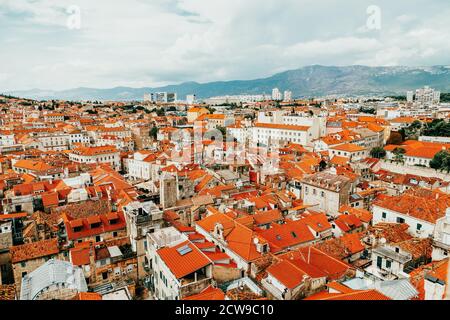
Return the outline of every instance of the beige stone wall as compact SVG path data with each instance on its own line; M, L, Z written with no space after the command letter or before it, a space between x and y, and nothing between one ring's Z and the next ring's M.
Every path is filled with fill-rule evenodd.
M232 281L241 278L241 270L237 268L233 268L215 265L213 268L212 275L213 273L213 279L219 283L222 283Z
M22 262L18 262L13 264L14 281L16 285L16 292L18 296L20 296L20 292L22 279L22 275L25 271L27 275L32 272L41 266L50 259L56 259L64 261L69 261L62 253L60 254L54 255L46 257L40 258L35 259Z
M136 282L137 280L137 258L133 258L131 259L123 260L100 267L96 267L95 272L90 278L89 287L95 287L103 284L126 279L131 279ZM129 265L133 265L133 269L130 273L123 274L124 271L126 271ZM115 275L115 269L120 267L120 274ZM107 279L103 279L102 273L107 272Z
M78 293L78 291L74 289L62 288L50 287L47 291L43 293L38 295L35 300L70 300L74 298Z
M127 237L127 233L126 228L121 230L115 231L117 232L117 236L113 236L113 233L115 232L106 232L101 234L102 241L106 241L116 239L123 238ZM87 237L75 240L75 242L79 242L77 241L81 240L84 242L88 242L91 241L96 242L96 236L89 236L91 237Z
M12 233L10 232L6 232L8 233L0 233L0 252L2 249L6 249L12 246L13 242L12 237Z

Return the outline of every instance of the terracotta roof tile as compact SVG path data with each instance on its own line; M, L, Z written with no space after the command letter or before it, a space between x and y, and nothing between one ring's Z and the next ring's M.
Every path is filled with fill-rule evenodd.
M212 263L195 245L188 241L185 241L173 247L166 247L158 250L157 252L160 257L175 276L178 279L182 278ZM183 255L176 250L183 247L188 247L191 251Z
M10 247L11 259L12 263L16 263L20 262L39 258L58 254L59 252L58 239L50 239L16 246Z

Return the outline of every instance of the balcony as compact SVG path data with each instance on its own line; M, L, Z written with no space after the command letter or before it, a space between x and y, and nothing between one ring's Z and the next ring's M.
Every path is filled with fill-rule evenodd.
M284 300L283 293L276 287L266 279L262 279L261 282L261 283L265 290L266 289L268 293L278 300Z
M212 278L202 275L200 275L195 278L197 279L191 278L185 278L181 279L180 296L181 298L186 297L191 295L200 293L202 291L209 286L213 282Z
M447 243L442 242L440 238L435 238L433 241L433 246L441 248L445 250L450 250L450 244L445 244Z

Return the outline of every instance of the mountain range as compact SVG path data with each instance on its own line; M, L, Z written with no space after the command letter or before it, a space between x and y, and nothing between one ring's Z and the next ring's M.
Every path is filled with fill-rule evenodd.
M294 97L313 97L333 95L338 96L377 95L405 95L407 91L422 87L426 85L444 92L450 92L450 66L412 67L401 66L389 67L347 66L342 67L313 65L304 67L294 70L285 71L266 78L250 80L219 81L206 83L188 82L156 88L147 87L141 88L119 87L104 89L87 88L83 87L60 91L35 89L24 91L13 91L5 93L15 96L41 100L57 99L72 100L114 100L119 101L142 100L145 93L158 92L176 92L181 101L189 94L196 94L199 99L216 96L246 94L271 94L273 88L278 88L282 91L287 90L292 91Z

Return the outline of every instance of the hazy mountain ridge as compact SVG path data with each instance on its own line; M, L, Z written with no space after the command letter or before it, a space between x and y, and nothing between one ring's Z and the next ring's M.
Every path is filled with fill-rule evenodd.
M334 95L376 95L405 94L407 90L412 90L427 85L445 92L450 92L450 67L446 66L418 67L378 67L356 66L339 67L314 65L279 73L267 78L251 80L220 81L207 83L188 82L179 84L155 88L148 87L142 88L117 87L108 89L78 88L61 91L56 91L35 89L26 91L12 91L6 93L16 96L37 99L94 100L142 100L145 93L162 91L177 92L179 99L184 99L186 95L195 93L200 98L224 95L249 94L270 94L273 88L277 87L281 90L292 90L294 97L304 97Z

